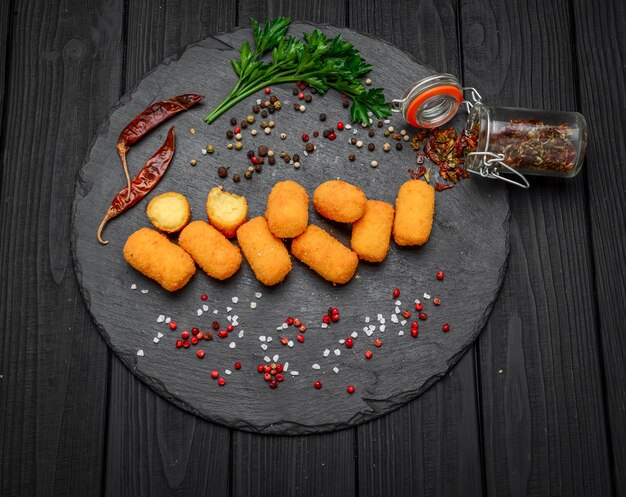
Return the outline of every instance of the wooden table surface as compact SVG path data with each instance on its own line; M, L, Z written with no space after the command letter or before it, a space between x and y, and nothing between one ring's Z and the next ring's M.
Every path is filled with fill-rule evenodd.
M0 143L2 161L0 216L0 496L148 496L250 495L293 496L533 495L626 496L626 264L625 96L626 92L626 5L623 1L553 0L462 0L236 1L151 0L3 0L0 4ZM175 408L139 382L108 349L92 322L78 290L70 253L70 217L75 178L98 126L118 99L164 58L211 34L249 25L249 18L280 15L317 23L345 26L389 40L429 66L458 75L466 86L477 86L487 103L581 111L590 126L590 144L583 172L571 182L535 181L529 191L511 188L511 255L502 291L481 337L448 375L415 401L382 418L355 428L318 436L288 437L254 435L206 422Z

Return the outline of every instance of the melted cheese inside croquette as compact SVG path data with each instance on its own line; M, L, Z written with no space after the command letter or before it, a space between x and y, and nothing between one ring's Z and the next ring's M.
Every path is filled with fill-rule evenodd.
M188 223L191 213L189 204L186 198L182 194L175 192L167 192L153 198L148 205L146 209L146 213L152 223L157 229L169 233L173 233L182 229Z

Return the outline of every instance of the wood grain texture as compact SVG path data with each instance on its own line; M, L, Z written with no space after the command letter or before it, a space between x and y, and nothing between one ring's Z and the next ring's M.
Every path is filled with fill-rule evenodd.
M7 75L10 68L9 55L9 45L12 39L13 15L13 2L10 0L0 3L0 124L0 144L3 143L3 136L5 131L2 125L4 122L4 105ZM2 182L2 175L0 170L0 186Z
M599 330L606 386L609 430L613 454L613 471L617 496L626 496L626 381L626 339L622 331L626 316L626 268L624 264L626 223L626 180L623 172L626 165L626 144L624 140L626 129L623 104L612 104L612 96L626 94L626 77L624 70L626 55L626 35L623 28L626 23L626 4L622 2L603 2L602 8L594 8L592 3L575 0L574 4L574 21L581 111L588 121L590 141L584 173L587 182L589 214L591 228L596 295L599 317Z
M61 2L32 1L16 3L12 35L7 99L5 103L2 197L0 208L0 286L2 343L0 350L0 495L38 495L99 494L104 447L108 350L96 331L80 297L70 259L70 213L74 179L95 129L118 96L121 55L121 42L122 2L113 1L108 4L72 1Z
M109 413L105 495L119 496L128 495L228 495L230 486L229 469L231 434L229 429L205 421L183 411L161 398L134 377L117 358L112 363L111 399ZM153 69L167 57L175 56L187 46L204 38L209 34L231 29L235 21L235 11L232 4L223 0L207 2L180 0L129 2L126 24L127 46L124 83L126 91L133 88L145 73ZM137 474L146 474L146 481L137 478Z
M296 2L285 0L266 0L262 1L246 0L240 0L238 4L238 26L245 27L250 25L250 17L254 18L259 22L263 21L266 17L271 17L284 16L289 17L294 21L304 21L319 24L330 24L334 26L342 27L346 25L346 2L342 1L326 0L313 0L305 2Z
M593 307L593 272L585 201L585 182L584 175L565 181L533 179L529 192L510 188L511 216L511 255L503 289L479 342L480 354L480 385L483 410L487 491L492 495L606 495L611 492L597 335L598 324ZM487 103L536 108L576 110L576 85L572 47L573 42L567 2L544 2L531 6L523 2L461 1L461 10L465 85L477 87Z
M454 368L454 369L432 388L419 398L385 417L358 427L359 495L483 495L481 468L478 403L475 376L474 346ZM368 0L350 3L349 27L379 36L406 50L418 60L440 71L460 75L460 56L458 48L456 3L424 0L418 2L404 1L394 3L393 9L383 2Z

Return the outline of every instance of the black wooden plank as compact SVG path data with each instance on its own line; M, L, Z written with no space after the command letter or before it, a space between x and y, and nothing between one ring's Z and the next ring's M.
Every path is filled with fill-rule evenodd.
M585 176L567 181L534 180L529 191L511 188L511 255L503 289L486 328L479 339L480 360L479 364L487 490L490 495L607 495L611 491L597 334L597 321L594 308L591 251L585 199ZM462 43L465 84L477 87L488 104L576 110L576 96L572 31L567 1L539 2L530 6L520 1L505 2L463 1L461 5ZM591 162L587 164L590 172L594 166Z
M70 213L75 177L96 127L117 99L121 69L121 33L116 27L122 23L122 0L109 2L67 1L62 3L42 1L16 2L10 45L7 96L5 103L2 197L0 208L0 289L2 341L0 354L0 495L98 495L103 460L108 351L86 312L77 287L70 256Z
M114 496L131 495L228 495L230 482L229 468L231 436L228 429L202 420L182 411L161 398L136 379L118 359L114 358L111 367L111 375L105 494ZM209 34L233 28L235 19L235 10L230 2L224 1L201 3L190 0L163 0L156 2L130 2L126 22L127 51L125 61L125 90L133 88L144 73L155 67L167 57L174 56L190 44L201 40ZM192 81L188 91L194 91Z
M620 1L603 2L601 10L588 2L574 0L574 25L576 33L576 49L582 113L587 117L590 133L590 144L585 175L588 187L588 200L591 228L596 296L599 314L599 329L606 387L609 431L613 454L613 470L617 495L626 496L626 423L626 382L626 338L621 330L626 319L626 269L624 265L626 222L626 180L623 173L626 163L626 155L624 106L612 103L612 95L624 95L626 91L626 79L623 62L626 55L626 4Z
M474 352L472 348L451 372L422 396L388 416L358 428L359 483L359 495L482 495L479 429L476 392ZM350 3L349 27L377 35L394 43L413 55L417 60L431 66L436 70L460 74L460 56L458 48L456 2L404 1L394 3L392 10L384 2L366 0Z
M328 434L303 437L271 437L241 432L233 432L233 496L253 495L291 495L348 496L355 494L354 430L350 429ZM343 3L316 0L309 2L283 2L270 0L263 2L244 0L239 2L239 26L249 26L251 17L261 20L266 17L289 16L294 20L345 26L345 12Z
M3 111L4 107L5 92L7 87L6 82L10 62L8 58L9 52L9 46L11 35L13 15L13 2L8 0L0 4L0 119L2 119L4 115ZM2 141L2 137L4 132L0 123L0 144ZM0 120L1 123L4 124L4 120ZM1 182L1 171L0 173L0 186Z

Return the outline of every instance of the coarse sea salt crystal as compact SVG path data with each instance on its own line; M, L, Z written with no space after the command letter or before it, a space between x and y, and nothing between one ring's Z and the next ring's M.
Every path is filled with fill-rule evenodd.
M140 348L137 352L137 356L143 357L144 355L144 351L141 349Z
M356 135L358 131L356 128L352 130L352 134L355 135Z
M330 351L329 349L325 349L323 352L323 356L326 357L328 357L329 353L330 355Z
M146 294L149 293L149 290L145 289L142 289L141 292L142 294Z
M264 361L269 363L270 361L271 363L271 358L269 356L265 356L264 359Z
M158 344L160 340L158 339L160 338L155 337L154 336L153 341L156 345L157 342Z
M334 372L337 373L339 372L339 368L335 366L333 369Z
M287 371L289 366L289 362L285 362L283 367L283 371Z
M255 296L257 299L262 297L262 293L260 292L255 292Z
M233 318L231 317L233 316L229 315L228 314L227 319L230 323L231 322Z
M289 325L286 324L288 323L283 323L282 325L282 329L287 329Z
M398 318L396 314L393 314L390 316L391 322L396 323L398 323Z
M275 329L278 331L282 331L283 329L282 325L280 326L279 326Z
M385 324L386 321L385 318L381 318L379 322L382 324Z
M369 325L369 329L370 331L374 331L376 328L376 326L374 325Z
M273 357L273 362L278 362L279 358L279 355L277 354L276 353Z
M401 306L401 302L400 300L396 300L395 305L397 306Z
M338 343L343 344L345 343L345 339L340 339L338 342Z
M303 153L303 155L308 157L308 155L309 155L307 151L305 150Z
M261 346L262 350L265 350L263 351L267 350L268 346L266 343L262 343Z
M239 300L240 299L236 296L232 297L231 301L235 304L237 304Z
M391 120L388 119L384 120L385 125L386 124L388 124L391 122L389 121Z
M291 340L289 340L288 345L289 347L293 347L294 346L294 342Z
M228 306L226 308L226 312L229 313L232 309L232 307Z
M165 316L161 314L162 315L159 315L157 319L157 323L161 323L165 321Z
M203 304L202 309L204 312L208 312L209 310L209 306L205 304Z
M348 129L352 129L352 126L349 124L345 124L344 128L350 130Z
M316 363L312 365L312 369L318 370L320 369L320 365Z
M365 318L365 323L369 323L370 322L370 318L371 317L367 316Z
M289 373L293 376L295 376L299 375L299 372L298 371L292 371Z
M415 304L419 304L420 302L420 300L419 299L415 299Z
M236 343L235 342L231 342L229 345L230 348L233 349L236 347Z
M223 372L227 375L231 375L232 371L231 373L231 370L227 369Z
M197 315L198 317L202 316L203 312L202 309L197 309Z
M261 335L257 338L262 342L265 342L266 341L266 337L265 335Z
M201 151L202 155L206 155L207 153L207 149L201 149Z
M163 337L163 333L159 332L157 334L157 338L161 339Z
M380 332L384 332L386 328L386 327L384 324L380 326L379 329Z
M395 314L400 314L401 312L400 308L397 305L395 308Z
M372 331L368 329L368 330L365 331L365 332L368 337L372 335L373 333L373 331Z
M244 330L240 330L238 334L239 339L240 338L243 338L244 336Z
M250 308L255 309L257 307L257 303L255 302L250 302Z
M216 309L214 311L213 309L213 314L217 315L219 311Z
M260 105L262 101L261 99L257 99L256 102L257 105Z
M341 351L339 349L335 349L334 352L335 355L337 356L341 355Z
M403 326L407 323L407 320L403 320L399 323Z
M429 299L432 297L429 294L425 293L424 292L423 296L425 299Z
M138 287L137 286L136 284L132 284L130 288L133 290L134 290Z
M377 320L380 321L383 317L383 315L379 313L378 315L377 313Z
M398 333L399 336L403 336L404 334L404 330L400 330Z
M352 333L351 336L353 338L357 338L358 336L358 331L357 333L356 331Z
M169 317L168 316L165 320L165 323L168 324L171 322L171 318Z
M324 323L321 323L321 328L326 329L324 328L328 328L328 324Z
M271 342L273 340L271 336L267 337L267 343Z

